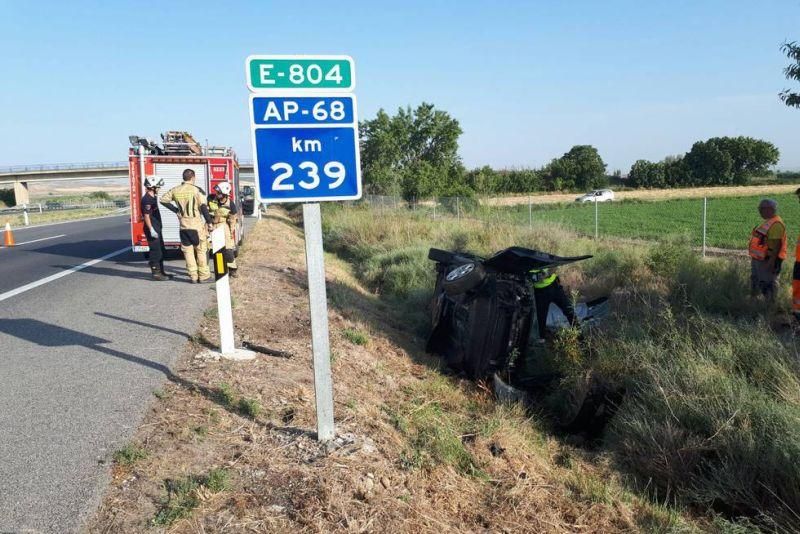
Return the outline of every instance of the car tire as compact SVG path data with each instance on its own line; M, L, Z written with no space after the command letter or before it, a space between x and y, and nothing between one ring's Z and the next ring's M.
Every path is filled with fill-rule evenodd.
M442 282L442 289L450 295L456 295L465 293L479 286L484 280L486 276L484 268L480 263L474 262L469 262L457 266L449 271L445 276Z

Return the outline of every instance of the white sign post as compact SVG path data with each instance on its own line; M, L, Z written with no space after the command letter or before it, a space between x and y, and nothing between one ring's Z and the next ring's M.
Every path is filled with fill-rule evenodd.
M318 437L319 441L328 441L334 437L333 394L330 361L328 318L323 246L320 203L305 203L303 207L306 258L308 275L309 299L311 321L314 379Z
M306 259L307 263L318 440L326 442L335 436L326 292L320 202L354 200L361 197L361 183L356 98L351 92L355 85L354 61L347 56L250 56L246 62L247 83L251 93L249 101L257 203L303 203Z

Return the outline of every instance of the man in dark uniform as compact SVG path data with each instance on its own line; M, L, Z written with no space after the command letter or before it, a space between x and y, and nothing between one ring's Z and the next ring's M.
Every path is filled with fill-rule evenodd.
M144 182L146 192L141 200L141 212L143 216L146 234L149 247L149 255L148 259L153 280L162 281L174 278L165 272L163 259L165 252L162 236L162 221L158 206L158 189L163 186L163 179L156 176L147 176Z
M576 327L578 320L572 302L561 284L557 274L551 273L548 269L530 270L531 279L533 287L539 335L537 342L542 345L545 341L545 333L548 311L551 303L556 304L560 308L571 325Z

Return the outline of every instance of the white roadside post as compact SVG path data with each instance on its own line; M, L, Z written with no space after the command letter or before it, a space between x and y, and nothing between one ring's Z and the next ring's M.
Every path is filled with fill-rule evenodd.
M310 56L252 55L245 61L247 84L250 91L249 107L256 190L256 200L260 203L303 203L303 210L312 344L315 399L317 419L317 440L324 442L335 438L333 395L320 202L359 200L362 195L359 153L356 97L352 92L355 86L355 72L353 59L347 56Z
M595 239L598 239L599 234L598 217L598 202L596 198L594 199L595 217L595 236L594 234Z
M529 229L532 229L532 200L530 195L528 196L529 220Z
M216 292L218 308L218 315L220 326L220 349L222 354L233 353L234 349L234 341L232 309L230 290L230 284L227 263L223 255L222 251L225 245L224 229L220 227L213 231L211 235L212 245L212 256L214 259L214 269L216 277Z
M702 240L702 257L705 258L706 256L706 243L707 221L707 197L704 197L703 202Z
M26 203L24 206L23 204L23 212L24 224L25 226L29 226L30 222L29 221L28 208Z
M220 355L223 359L236 360L250 360L255 358L255 353L248 350L235 348L231 299L230 280L227 263L223 253L225 246L225 238L224 229L220 227L213 230L211 235L212 247L212 259L216 282L216 293L218 309L220 344Z

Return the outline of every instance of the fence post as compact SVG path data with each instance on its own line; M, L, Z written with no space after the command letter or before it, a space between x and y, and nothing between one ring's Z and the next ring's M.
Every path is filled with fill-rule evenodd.
M702 244L702 257L705 258L706 256L706 245L707 223L707 197L704 197L703 202L703 209Z
M38 205L39 209L39 213L42 214L43 212L42 204L40 202Z
M24 225L27 226L30 224L29 220L27 203L26 205L25 203L23 206L23 213Z
M597 239L599 235L598 214L598 203L597 199L594 200L595 214L595 239Z
M460 221L460 197L457 196L456 198L457 206L457 220Z
M433 220L437 219L436 218L436 211L437 197L434 197L433 200Z
M532 229L532 200L530 195L528 196L529 204L529 229Z

